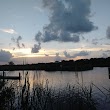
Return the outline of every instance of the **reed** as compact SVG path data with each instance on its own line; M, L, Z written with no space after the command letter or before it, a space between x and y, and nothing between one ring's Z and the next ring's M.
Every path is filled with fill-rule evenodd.
M96 110L97 108L97 101L95 100L91 84L89 88L87 87L74 85L73 87L69 85L68 84L65 88L57 90L57 91L49 87L48 84L48 79L45 84L40 82L36 84L32 84L34 85L32 90L30 90L30 86L28 76L26 76L25 79L24 85L19 86L19 87L12 84L12 85L8 87L4 87L0 92L0 99L4 99L0 102L0 110Z
M8 110L9 108L9 110L13 109L14 105L15 97L15 91L13 87L12 86L11 84L8 88L7 86L7 82L1 81L0 82L0 110Z

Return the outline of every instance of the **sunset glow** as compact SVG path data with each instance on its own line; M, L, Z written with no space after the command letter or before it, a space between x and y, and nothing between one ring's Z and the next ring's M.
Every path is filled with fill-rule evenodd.
M109 8L110 1L108 0L105 2L102 0L100 0L100 5L99 5L98 1L91 1L93 0L85 1L84 3L80 0L79 0L77 5L76 1L69 2L71 1L65 1L65 3L61 0L61 6L59 6L59 1L57 0L51 3L47 3L43 0L35 0L37 1L31 0L27 1L23 0L24 1L13 0L9 1L3 0L5 1L0 1L0 8L1 16L0 25L1 23L0 30L0 46L2 51L0 52L0 56L4 55L11 59L5 60L4 59L4 63L8 63L7 62L12 60L16 63L17 63L16 59L27 58L28 58L30 62L32 59L38 58L40 59L34 62L47 62L47 56L48 58L48 63L49 61L64 60L68 60L72 59L75 60L83 58L86 59L90 58L109 57L110 53L110 47L109 49L110 43L110 26L109 22L110 18L110 14L108 13L106 17L106 12L108 12ZM103 9L99 7L99 6L103 7ZM71 8L67 7L70 5ZM57 6L57 11L56 9Z

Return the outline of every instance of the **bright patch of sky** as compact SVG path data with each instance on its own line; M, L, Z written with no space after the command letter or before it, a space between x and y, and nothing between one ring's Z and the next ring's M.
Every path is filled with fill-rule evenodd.
M0 47L1 51L0 52L0 56L2 57L6 59L6 57L10 59L6 60L1 60L2 58L0 60L0 64L2 64L6 63L11 60L15 62L16 63L20 63L19 58L22 59L21 64L23 59L24 58L28 59L28 63L46 62L50 61L54 61L57 59L61 60L62 59L66 60L67 58L64 53L66 51L68 55L76 57L71 58L75 60L79 58L103 57L109 57L110 55L109 49L110 43L110 28L109 30L110 22L110 12L109 14L110 6L110 0L68 0L68 2L64 0L8 0L0 0ZM71 8L68 8L69 4ZM84 54L87 52L89 54ZM5 56L3 57L3 53ZM47 59L48 56L48 61Z

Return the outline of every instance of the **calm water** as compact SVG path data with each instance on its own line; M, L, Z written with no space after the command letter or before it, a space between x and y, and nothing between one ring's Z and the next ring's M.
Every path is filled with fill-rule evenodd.
M38 71L28 71L29 81L31 85L32 88L33 82L35 83L40 82L41 82L45 84L46 80L47 81L49 82L49 86L51 86L57 88L62 88L66 86L68 85L66 84L74 85L79 83L85 85L90 85L90 83L93 83L100 88L104 88L102 87L109 88L110 86L110 81L108 73L108 68L94 68L93 70L81 72L71 72L65 71L67 72L63 72L57 71L59 72L54 72ZM26 75L27 71L10 71L12 72L6 72L6 75L9 76L18 76L20 72L22 77L21 81L23 84L25 77L25 73ZM3 73L1 72L0 72L1 75Z
M82 86L88 86L92 83L94 84L93 88L94 92L94 94L98 94L98 96L100 96L102 102L105 101L106 98L104 94L107 94L108 91L106 90L110 90L110 81L108 72L108 68L94 68L93 70L81 72L69 72L67 71L63 72L57 71L59 72L54 72L38 71L28 71L28 74L30 86L31 88L33 87L33 83L35 84L41 82L39 83L43 83L45 85L46 82L48 82L49 87L51 87L55 89L62 89L68 85L68 84L70 85L74 85L72 86L79 84ZM19 84L24 84L25 78L25 74L26 76L27 71L11 71L12 72L6 72L6 75L11 76L18 76L19 74L19 72L21 73L22 79L19 81L14 81L18 84L21 83ZM101 109L99 110L109 110L110 105L108 104L102 103L103 105ZM9 82L10 82L9 84L13 82L13 81L10 80ZM0 72L1 75L3 73L1 72ZM105 88L107 89L104 89ZM109 96L110 98L110 95Z

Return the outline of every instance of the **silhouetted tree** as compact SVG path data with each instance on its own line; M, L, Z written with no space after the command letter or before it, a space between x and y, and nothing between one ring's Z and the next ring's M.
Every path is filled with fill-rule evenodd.
M15 62L11 61L7 63L9 63L9 65L14 65L14 63Z

